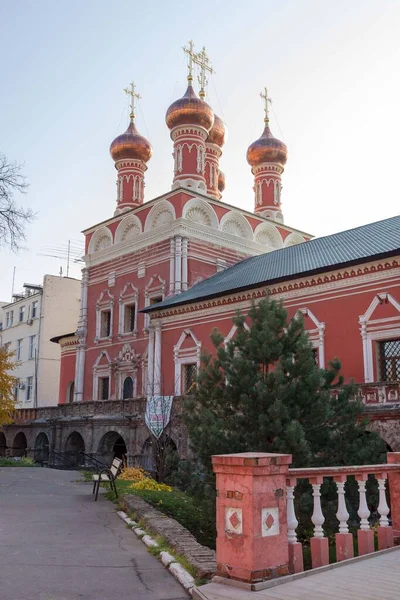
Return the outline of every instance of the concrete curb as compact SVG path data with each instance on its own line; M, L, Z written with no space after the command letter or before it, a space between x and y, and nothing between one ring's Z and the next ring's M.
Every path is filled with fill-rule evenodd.
M192 591L196 584L194 579L186 569L176 561L174 557L169 552L163 551L159 555L161 561L175 578L192 597ZM117 511L117 515L125 522L145 545L150 548L157 548L159 545L145 530L141 529L135 521L129 518L129 516L123 511Z

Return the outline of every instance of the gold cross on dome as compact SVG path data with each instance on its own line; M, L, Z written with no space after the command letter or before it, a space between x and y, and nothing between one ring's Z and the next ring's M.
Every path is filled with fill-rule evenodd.
M198 79L200 86L200 92L199 94L202 99L206 96L205 89L208 82L206 75L207 70L210 74L215 73L209 62L209 58L206 52L206 47L205 49L204 45L201 51L195 55L194 61L200 68L200 74Z
M269 104L273 104L271 99L268 95L267 88L265 87L263 92L260 93L260 97L264 100L265 104L264 108L265 116L264 120L266 124L267 123L269 122Z
M188 55L188 81L192 82L193 78L193 66L194 60L196 55L193 50L194 48L194 44L192 40L191 39L188 43L189 48L188 49L185 45L183 48L184 52Z
M126 94L131 96L130 107L130 121L133 122L135 118L135 107L136 109L135 99L141 99L141 96L134 90L136 90L136 86L134 82L129 83L131 89L128 88L128 87L123 90Z

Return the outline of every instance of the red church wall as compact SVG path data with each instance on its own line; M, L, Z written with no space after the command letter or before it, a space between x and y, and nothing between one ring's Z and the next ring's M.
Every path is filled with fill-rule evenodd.
M76 344L77 340L72 344L65 343L61 340L60 344L61 346L61 361L60 372L59 393L58 404L64 404L69 400L68 396L68 392L71 384L75 379Z

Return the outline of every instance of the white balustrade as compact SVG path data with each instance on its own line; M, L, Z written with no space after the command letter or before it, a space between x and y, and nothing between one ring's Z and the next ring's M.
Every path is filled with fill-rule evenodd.
M313 492L314 503L314 507L313 514L311 519L314 525L314 537L319 538L323 538L324 536L322 526L325 520L322 512L321 503L321 494L320 492L321 484L312 484Z
M336 516L339 521L339 533L349 533L349 530L347 522L349 518L349 514L347 510L345 499L345 489L344 491L345 482L341 482L337 481L336 483L337 487L338 499L338 508Z
M359 499L359 505L358 514L361 520L360 525L361 530L365 531L370 529L368 518L370 516L370 512L367 505L366 496L366 482L358 479Z
M297 542L296 529L298 525L298 521L295 514L294 503L294 486L287 486L287 518L288 536L288 540L289 544L293 544Z
M387 517L390 511L386 498L386 489L385 491L386 483L386 479L382 478L378 478L377 481L378 482L379 498L378 512L380 516L379 524L383 527L389 527L389 522Z

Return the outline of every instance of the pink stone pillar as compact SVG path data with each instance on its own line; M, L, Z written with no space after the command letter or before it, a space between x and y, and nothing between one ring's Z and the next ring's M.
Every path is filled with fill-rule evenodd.
M323 476L317 476L308 479L313 488L314 509L311 519L314 524L314 535L310 540L312 567L313 568L324 566L329 564L329 545L328 538L324 537L322 526L325 520L322 513L320 497L320 488L323 482Z
M387 455L387 464L399 464L399 471L388 471L388 476L390 499L390 512L391 516L393 533L394 537L400 537L400 452L389 452Z
M287 532L286 497L286 476L292 459L291 455L260 453L242 453L236 454L212 456L213 468L216 475L217 501L217 573L221 576L246 582L250 584L289 573L288 565L289 559Z

